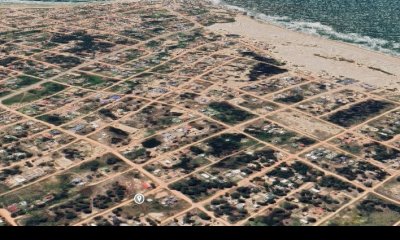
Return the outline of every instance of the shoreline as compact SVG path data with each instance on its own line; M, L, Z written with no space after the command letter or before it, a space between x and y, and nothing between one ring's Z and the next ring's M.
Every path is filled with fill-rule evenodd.
M214 31L234 34L238 34L249 40L253 40L264 43L273 47L269 50L274 56L287 62L289 67L322 75L329 75L335 77L353 78L362 82L380 87L400 88L400 57L370 49L365 48L358 45L314 35L286 28L275 23L254 17L250 17L244 12L236 9L236 22L215 24L205 28ZM8 2L0 2L0 8L47 7L68 7L74 4L91 4L89 2ZM103 4L108 2L98 1L99 2L90 2L93 4ZM124 2L124 0L118 1L108 1L110 2ZM228 6L216 4L224 8Z
M337 77L341 76L355 79L368 84L375 85L379 87L395 87L400 89L400 58L392 55L364 48L354 44L343 42L288 29L273 23L263 20L255 18L239 13L236 18L236 22L230 23L225 23L213 25L207 28L214 31L240 35L250 40L255 41L262 42L272 47L270 50L273 55L287 61L289 66L302 70L310 71L319 74L328 74Z
M286 28L285 27L271 21L255 18L254 19L248 16L244 15L243 16L249 17L249 18L261 23L265 23L280 28L284 30L288 30L289 31L294 32L307 36L311 36L317 38L318 38L336 43L340 43L354 47L356 47L363 50L372 52L373 53L377 53L382 55L396 58L400 59L400 55L397 55L391 54L376 50L365 47L362 46L354 43L351 43L343 41L330 39L330 38L319 35L310 34L303 32L290 29Z
M284 29L300 33L309 36L309 35L320 38L330 40L336 42L340 42L361 48L367 50L374 52L377 52L382 54L400 58L400 53L393 52L393 50L382 48L382 51L374 49L370 47L355 43L349 42L344 41L339 39L335 40L323 35L304 32L304 31L292 29L284 25L274 21L274 17L268 19L269 16L263 13L259 12L255 12L251 10L240 7L226 3L220 0L206 0L211 4L235 11L242 15L250 18L260 22L270 24ZM368 36L360 36L361 37L370 37ZM382 39L375 39L378 40L382 40L387 41ZM383 50L387 50L386 52Z

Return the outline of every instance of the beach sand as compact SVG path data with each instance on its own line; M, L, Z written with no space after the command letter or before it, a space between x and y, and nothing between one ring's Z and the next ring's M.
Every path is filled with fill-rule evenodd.
M236 22L230 23L216 24L209 27L210 30L233 34L239 34L253 41L264 42L271 46L272 55L280 59L287 61L288 65L304 71L309 71L315 74L327 74L337 77L341 76L355 79L365 83L374 85L379 87L400 88L400 58L360 48L354 45L344 43L326 39L319 37L293 31L242 15L238 15Z

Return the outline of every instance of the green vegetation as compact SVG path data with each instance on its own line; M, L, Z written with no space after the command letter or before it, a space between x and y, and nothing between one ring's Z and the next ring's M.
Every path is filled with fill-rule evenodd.
M290 218L291 215L290 212L282 208L274 208L272 211L265 215L259 216L255 218L249 219L248 225L253 226L284 226L283 220Z
M291 104L299 102L303 100L304 100L304 96L300 94L294 94L292 95L283 97L275 99L275 101L284 103Z
M17 81L15 83L14 88L17 89L28 86L32 85L41 81L40 79L24 75L21 75L16 78Z
M351 191L356 189L356 187L350 184L332 176L323 176L318 182L318 183L320 186L334 189L334 190L345 191L351 192ZM362 188L357 188L358 193L359 192L363 192L364 190L360 189Z
M232 124L236 124L245 121L254 117L255 115L252 114L246 111L240 109L226 102L213 102L209 104L209 108L216 112L215 116L213 113L212 117L217 119L225 123Z
M333 219L329 220L326 224L332 226L390 226L396 223L400 218L400 206L382 199L381 199L374 195L369 195L368 197L360 201L355 205L349 207L339 212Z
M11 97L2 101L3 104L8 105L19 104L31 102L50 95L54 94L63 90L67 88L66 86L60 84L49 82L48 82L41 84L39 88L29 90L25 92Z
M347 109L341 110L327 117L328 121L343 127L350 127L361 122L363 122L370 118L375 116L395 106L393 104L385 101L380 101L371 99L373 100L368 100L364 102L358 103L354 105Z
M78 58L70 56L60 55L56 55L54 56L46 56L45 58L46 62L60 66L67 69L75 67L84 62Z
M285 64L269 56L263 56L251 51L244 51L240 54L244 57L249 57L253 59L258 61L275 65L280 66Z
M98 89L104 87L105 87L114 83L118 81L117 80L109 78L107 78L95 75L84 73L79 72L79 75L71 75L67 74L55 80L62 83L66 83L72 85L90 89Z
M213 211L215 217L220 217L227 216L230 223L235 223L245 218L249 215L247 209L243 208L238 209L235 205L227 201L224 196L222 196L213 200L212 199L210 206L207 206L207 209ZM230 196L234 199L238 200L239 202L243 202L250 197L250 193L252 192L252 189L247 187L238 187ZM229 196L228 192L225 196Z
M247 138L244 134L234 133L225 133L221 135L213 138L207 141L207 145L211 148L209 151L210 154L216 157L221 157L232 154L233 153L243 148L254 144L255 142Z
M368 171L374 172L376 175L375 177L380 181L384 180L388 174L387 172L376 166L368 162L364 161L359 161L357 166L346 166L340 167L335 169L337 173L345 177L349 180L352 181L356 180L359 176L365 176L365 172Z
M68 120L68 118L61 116L60 116L56 114L45 114L47 115L43 115L36 118L43 121L44 121L57 126L61 125L67 122Z
M316 143L316 140L308 137L299 135L296 133L279 126L266 121L261 124L255 123L256 124L251 124L244 129L244 132L251 135L256 138L265 142L267 142L280 147L294 153L304 148L312 145Z
M24 75L23 75L12 78L0 84L0 88L3 88L1 92L0 93L0 97L2 97L10 94L13 93L14 90L18 90L25 87L35 84L41 81L41 79L39 79L32 77Z
M256 81L260 78L259 77L263 76L267 77L283 73L287 72L287 70L267 64L263 63L257 63L251 70L248 77L249 77L249 81Z
M236 183L221 181L217 179L208 181L202 180L196 177L192 176L188 178L172 184L169 186L173 189L181 192L189 197L195 201L199 201L212 194L216 191L219 190L233 187Z
M184 156L180 158L180 162L173 165L172 168L175 169L182 169L187 173L189 173L208 162L208 161L203 158L195 158Z
M20 59L17 57L9 56L11 57L8 57L0 59L0 66L6 67L12 63Z
M272 149L266 148L251 153L243 152L233 156L224 159L211 166L211 171L217 171L220 169L228 169L232 170L239 169L244 172L248 175L252 174L255 171L260 171L264 166L269 166L278 161L276 154L278 152Z
M147 140L143 142L142 141L142 146L146 148L154 148L160 145L161 143L160 141L155 138L152 138Z

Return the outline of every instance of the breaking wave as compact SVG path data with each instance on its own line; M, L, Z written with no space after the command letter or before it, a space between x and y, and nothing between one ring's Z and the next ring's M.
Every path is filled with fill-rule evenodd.
M318 36L330 39L344 42L354 44L367 49L377 51L388 54L396 56L400 56L400 43L383 39L377 38L361 35L357 33L347 33L339 32L330 26L317 22L300 21L296 21L287 16L274 16L268 15L251 10L227 4L221 0L210 0L214 4L222 5L225 7L247 13L247 15L252 16L258 19L284 27L288 29L300 32Z

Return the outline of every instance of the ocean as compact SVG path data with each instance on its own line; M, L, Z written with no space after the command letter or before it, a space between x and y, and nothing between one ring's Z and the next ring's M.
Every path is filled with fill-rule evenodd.
M397 56L400 56L400 0L210 0L215 3L227 5L245 11L258 18L290 29L358 45L365 48ZM50 2L64 1L67 2L89 2L95 0L39 0L37 1ZM24 0L0 0L0 2L24 2Z
M215 0L212 2L234 6L256 17L285 27L290 29L358 45L365 48L390 54L400 56L400 0Z

